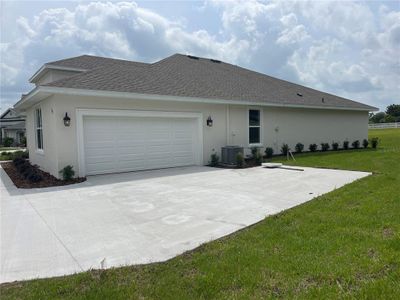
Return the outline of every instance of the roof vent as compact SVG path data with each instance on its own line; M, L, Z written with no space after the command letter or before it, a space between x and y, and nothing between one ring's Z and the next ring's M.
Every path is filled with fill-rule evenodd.
M299 93L296 94L300 97L303 97L303 94Z
M214 59L210 59L211 62L216 63L221 63L221 61L219 60Z
M188 58L192 59L199 60L199 57L190 55L187 55Z

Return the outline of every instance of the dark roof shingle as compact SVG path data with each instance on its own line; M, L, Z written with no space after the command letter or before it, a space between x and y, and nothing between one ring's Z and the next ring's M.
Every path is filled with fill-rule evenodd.
M280 105L293 105L323 107L332 107L367 110L374 110L375 108L361 103L316 90L223 62L215 61L204 58L193 59L185 55L176 54L151 64L127 61L86 55L53 62L46 65L53 65L86 69L86 71L70 77L49 83L44 86L108 91L188 97L245 101L252 103L266 103Z

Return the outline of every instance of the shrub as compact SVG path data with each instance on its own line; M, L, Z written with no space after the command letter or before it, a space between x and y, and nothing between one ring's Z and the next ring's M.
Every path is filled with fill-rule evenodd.
M371 147L374 149L376 149L378 145L379 141L379 138L378 137L374 137L372 138L371 139Z
M244 157L242 152L239 152L236 156L236 163L237 167L242 168L244 164Z
M3 156L6 156L10 154L10 152L5 151L1 152L2 157Z
M3 143L4 147L9 147L13 144L14 140L14 139L10 137L6 137L3 139Z
M297 143L295 146L295 150L297 153L301 153L303 151L304 147L305 146L301 143Z
M25 161L22 163L18 164L18 166L16 166L18 172L23 175L25 172L25 171L30 169L31 168L31 164L30 166L29 162Z
M265 152L266 159L267 158L271 158L273 156L273 152L274 152L272 148L268 147L266 147Z
M366 139L364 139L362 143L363 147L363 148L367 148L369 144L369 141Z
M330 146L329 143L321 143L321 151L325 151L324 152L328 150L329 150Z
M260 152L258 150L254 158L256 162L257 165L261 165L263 161L263 158Z
M343 149L345 150L349 149L349 140L348 142L347 140L343 142Z
M288 145L289 144L284 144L286 143L282 144L281 149L281 153L286 156L288 153L290 149Z
M63 180L68 181L72 180L75 174L75 171L74 171L72 166L71 165L67 165L67 166L63 168L60 172L62 174Z
M360 147L360 143L359 140L354 140L356 141L352 142L352 146L354 149L358 149Z
M210 165L214 167L217 166L218 166L219 162L219 157L217 153L212 153L211 156Z
M23 151L22 155L20 156L23 158L28 159L29 157L29 152L27 151Z
M311 144L309 145L309 149L311 152L315 152L317 149L317 144Z
M332 149L336 151L339 149L339 143L335 142L333 142L332 145Z
M34 169L32 169L36 171L32 171L27 177L28 180L33 183L39 182L43 180L43 178L41 174L37 171Z
M257 147L251 147L251 151L252 157L253 158L255 159L257 155L258 151L259 153L259 148Z
M26 155L25 151L17 151L10 153L11 155L11 159L20 158L28 158L24 156Z
M26 162L25 159L21 158L22 157L16 157L18 158L14 158L13 161L14 164L17 168L17 166Z
M20 141L20 146L26 147L26 137L25 136L21 138Z

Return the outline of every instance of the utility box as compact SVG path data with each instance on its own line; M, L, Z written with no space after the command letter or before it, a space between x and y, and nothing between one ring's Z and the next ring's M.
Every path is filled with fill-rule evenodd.
M241 152L243 155L243 147L237 146L223 146L221 150L221 162L222 164L231 165L236 165L236 157L239 152Z

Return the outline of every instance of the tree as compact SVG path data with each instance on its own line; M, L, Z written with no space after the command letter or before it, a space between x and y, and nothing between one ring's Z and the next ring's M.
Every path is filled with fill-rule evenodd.
M387 119L393 120L389 122L398 122L400 121L400 105L398 104L392 104L386 107L386 113L389 117L390 116L393 118L387 117ZM388 122L390 121L386 121Z
M370 122L373 123L381 123L385 122L385 116L386 116L385 112L379 112L375 114L373 114L370 118Z

